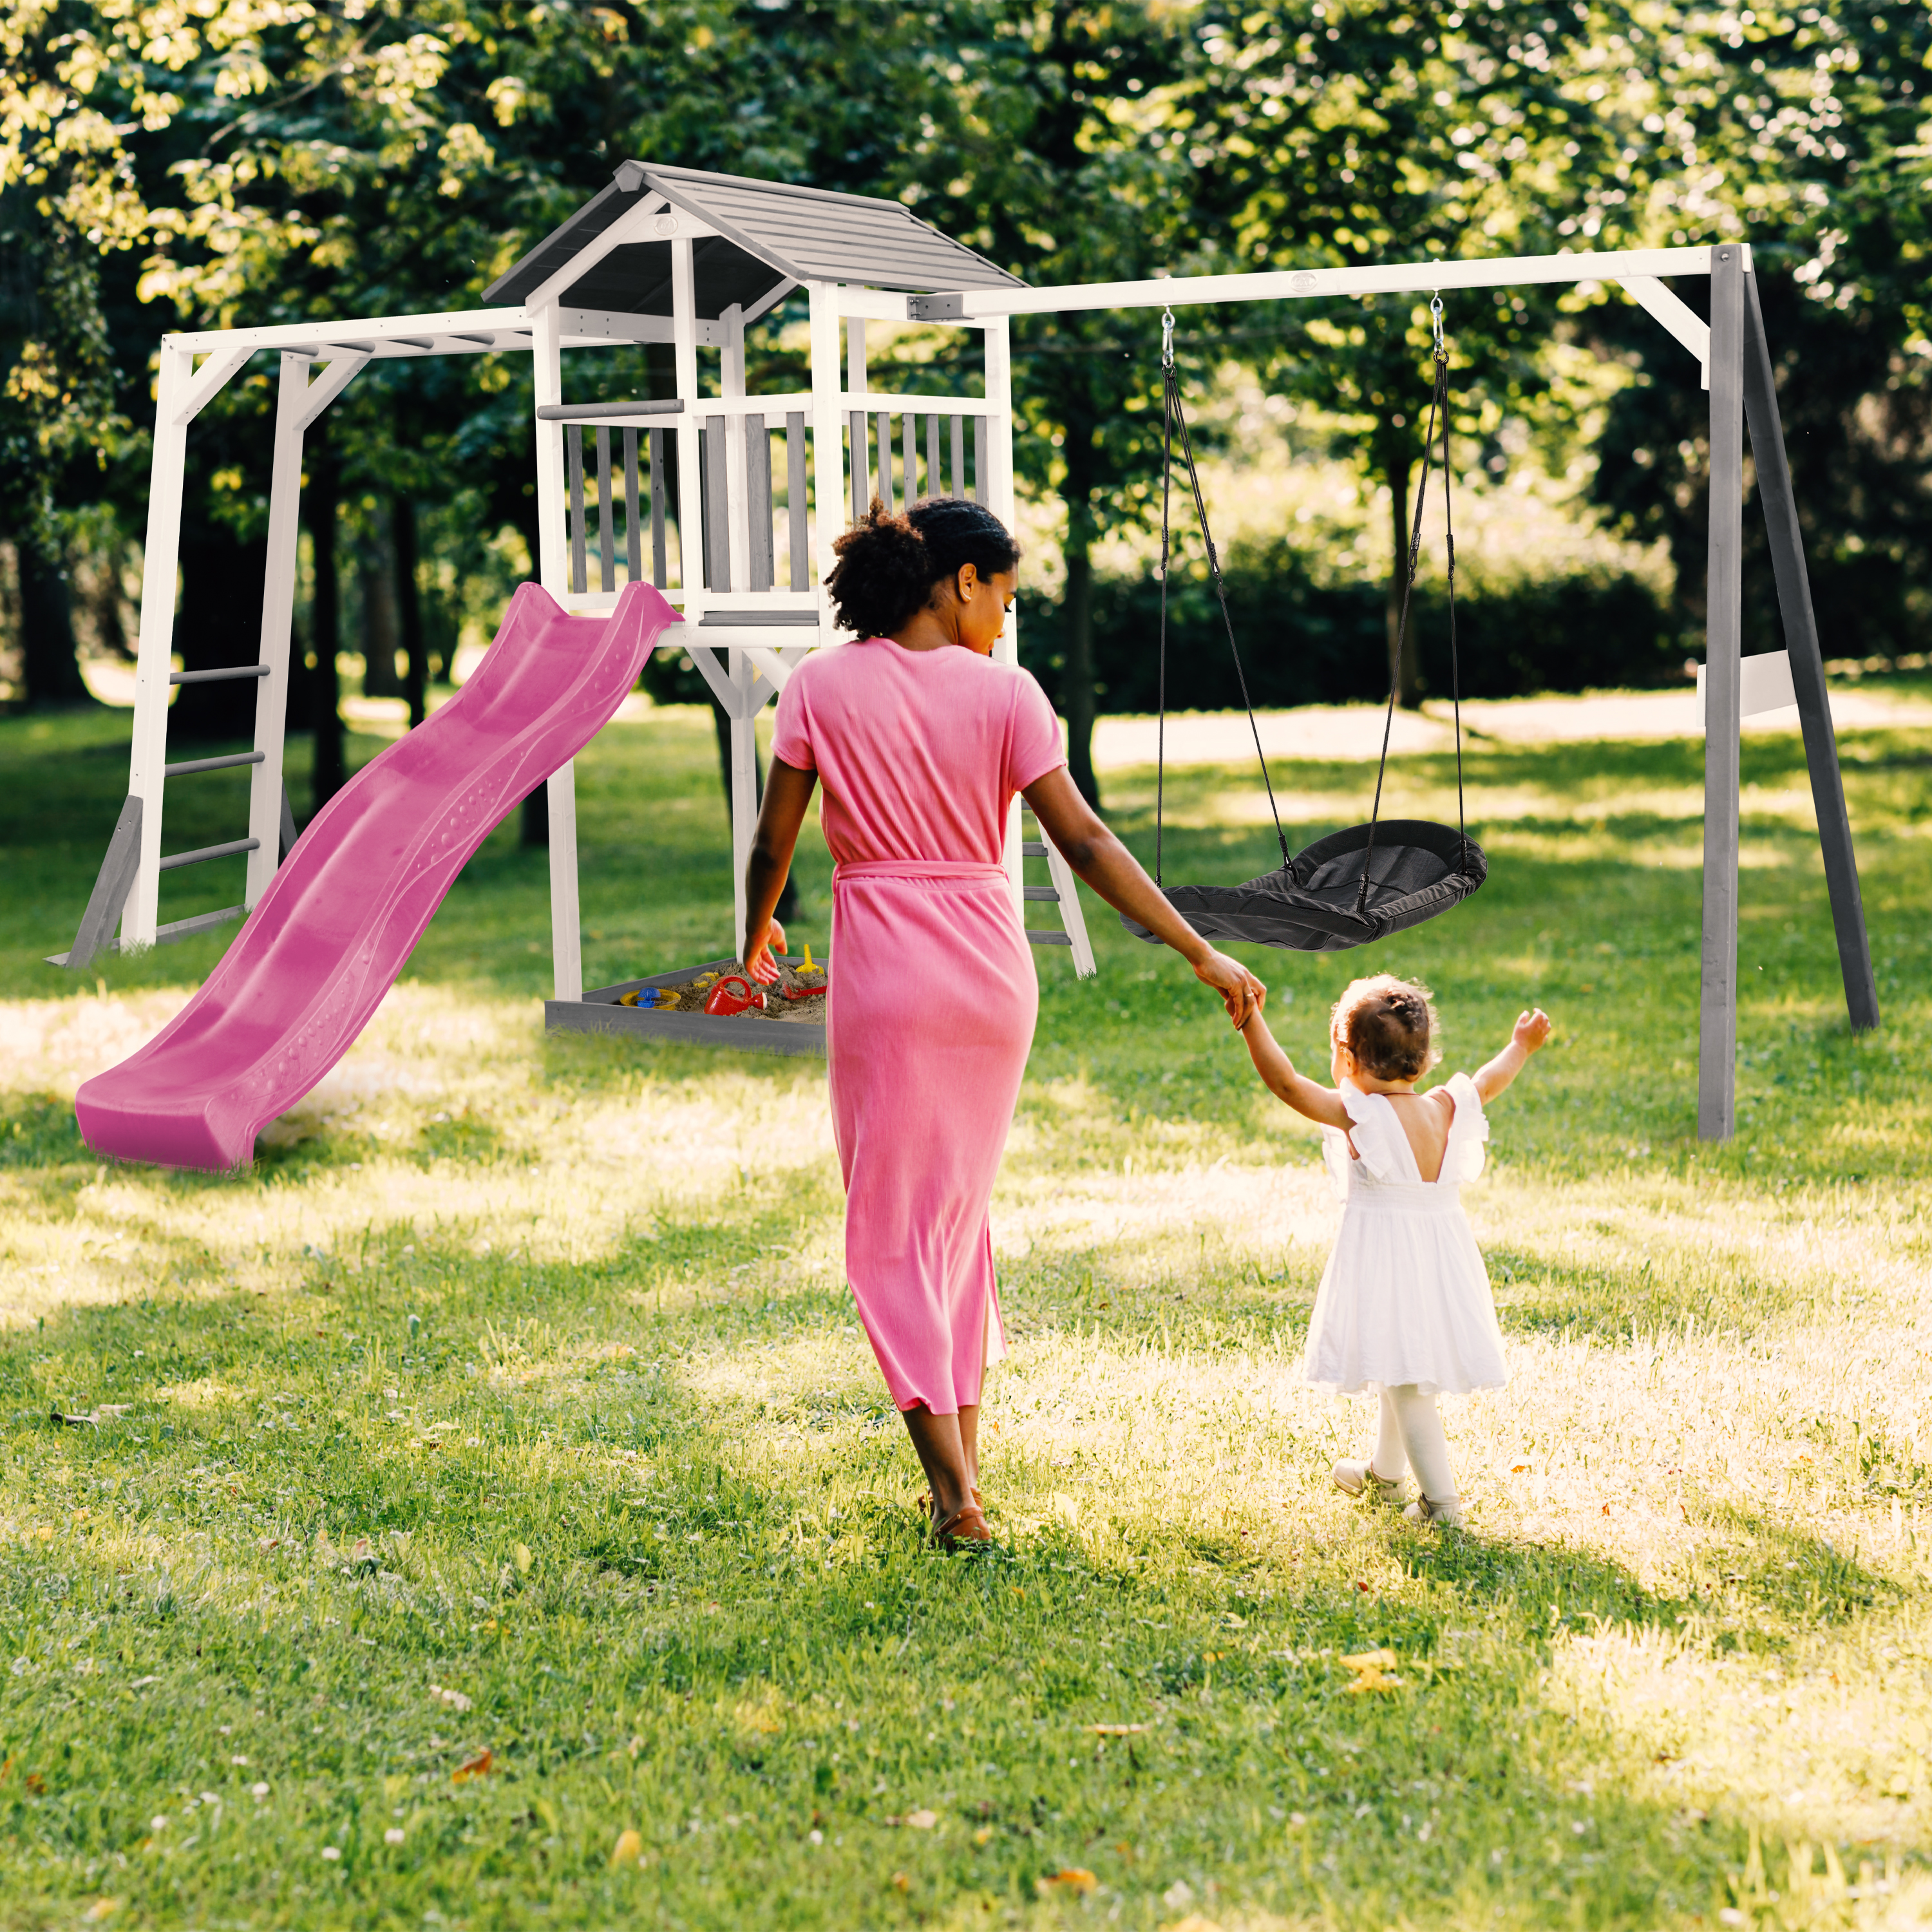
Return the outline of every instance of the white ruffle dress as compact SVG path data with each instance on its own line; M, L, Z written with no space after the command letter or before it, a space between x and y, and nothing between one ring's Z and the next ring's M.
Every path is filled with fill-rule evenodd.
M1489 1126L1472 1078L1458 1072L1447 1083L1455 1106L1439 1178L1426 1183L1391 1101L1342 1081L1339 1092L1352 1124L1349 1132L1324 1127L1324 1155L1343 1212L1339 1235L1318 1289L1305 1352L1306 1379L1317 1385L1352 1393L1372 1384L1390 1388L1414 1384L1424 1394L1462 1393L1505 1384L1502 1338L1486 1267L1460 1202L1460 1186L1481 1174Z

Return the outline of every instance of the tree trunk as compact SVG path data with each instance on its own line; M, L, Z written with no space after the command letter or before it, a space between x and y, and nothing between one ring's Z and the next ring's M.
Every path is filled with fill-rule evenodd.
M24 695L29 706L68 706L94 702L80 671L73 626L70 586L63 558L44 553L24 536L17 546Z
M400 640L407 662L404 693L409 706L409 721L411 729L422 724L426 716L426 691L428 678L428 649L424 635L418 569L418 535L414 504L408 496L398 495L392 504L394 557Z
M1069 424L1065 447L1069 462L1064 492L1068 519L1064 556L1066 578L1063 604L1064 664L1061 670L1060 707L1067 732L1070 775L1081 796L1097 812L1101 807L1100 795L1092 763L1091 741L1096 712L1093 650L1093 568L1090 554L1094 527L1091 508L1092 430Z
M368 696L398 696L404 694L396 666L398 636L395 566L387 506L378 507L371 527L360 547L358 560L364 664L363 692Z
M340 639L336 532L340 487L334 460L324 437L318 434L311 454L308 497L314 573L311 637L316 663L311 687L313 733L312 810L318 811L340 790L346 778L344 730L340 714L340 683L337 658Z
M1389 583L1386 607L1387 638L1390 680L1395 686L1398 702L1404 709L1419 709L1422 700L1417 641L1414 632L1414 614L1412 604L1409 635L1405 646L1402 634L1402 616L1408 566L1409 530L1408 464L1405 452L1386 466L1391 500L1394 566Z

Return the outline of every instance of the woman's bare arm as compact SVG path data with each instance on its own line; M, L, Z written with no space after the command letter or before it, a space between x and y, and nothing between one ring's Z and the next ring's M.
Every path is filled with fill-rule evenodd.
M786 934L772 915L788 874L797 838L817 782L817 772L791 766L774 757L770 770L746 873L747 915L746 964L754 979L769 985L778 978L778 970L770 956L772 944L784 951Z
M1322 1125L1347 1130L1352 1124L1338 1092L1300 1076L1274 1038L1258 1010L1242 1027L1241 1032L1259 1076L1273 1094L1294 1111Z
M1240 1028L1264 1004L1267 989L1244 965L1215 950L1177 913L1124 844L1078 794L1066 768L1060 766L1036 781L1023 794L1045 832L1075 873L1112 907L1136 920L1188 961L1198 978L1221 995L1234 1024Z

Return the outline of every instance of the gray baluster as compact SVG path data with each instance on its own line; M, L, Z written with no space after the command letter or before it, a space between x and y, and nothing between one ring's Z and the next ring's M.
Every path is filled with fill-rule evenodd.
M728 419L720 416L707 418L701 446L704 484L704 545L708 587L713 591L729 592L732 588L728 538L728 508L725 443Z
M598 482L600 588L604 592L614 592L616 590L614 554L614 524L612 497L612 464L608 427L599 426L594 430Z
M747 587L754 591L768 591L774 586L775 543L772 518L770 435L764 416L749 414L745 418L747 512L748 523L747 555L749 581Z
M926 490L928 495L939 496L945 494L940 461L940 417L936 412L926 416Z
M802 412L793 412L786 416L787 484L790 556L790 588L797 592L810 588L811 574L807 522L805 420Z
M964 442L964 417L956 413L951 418L950 435L950 495L963 497L966 494Z
M638 432L632 427L622 430L627 580L635 583L641 578L641 531L640 524L640 483L638 458Z
M868 420L862 411L853 411L850 420L850 486L853 520L856 523L864 516L871 494L869 472Z
M877 419L878 454L878 495L888 515L896 510L892 468L892 442L890 412L879 412Z
M566 427L566 454L568 490L570 554L569 586L572 592L582 594L587 588L582 432L580 425L572 422Z
M666 517L665 468L665 431L654 428L648 431L652 558L652 583L661 590L668 587Z
M987 437L988 418L981 416L974 417L974 488L971 493L974 500L985 505L988 497L987 471Z

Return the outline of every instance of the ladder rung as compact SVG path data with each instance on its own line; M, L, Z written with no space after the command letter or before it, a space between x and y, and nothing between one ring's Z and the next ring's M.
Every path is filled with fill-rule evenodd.
M1058 904L1059 896L1057 889L1052 886L1030 886L1022 888L1022 898L1029 901L1050 902Z
M170 684L178 686L239 679L266 677L269 674L268 666L256 665L202 670L171 672Z
M181 853L160 859L158 868L162 870L175 868L207 860L254 851L260 849L260 840L251 838Z
M265 762L266 754L259 751L250 753L223 755L164 765L164 777L172 777L243 766L251 766Z
M1038 841L1023 841L1022 849L1023 857L1043 858L1048 855L1048 848L1044 842Z
M1046 946L1072 946L1072 937L1063 930L1028 929L1027 937L1030 944Z

